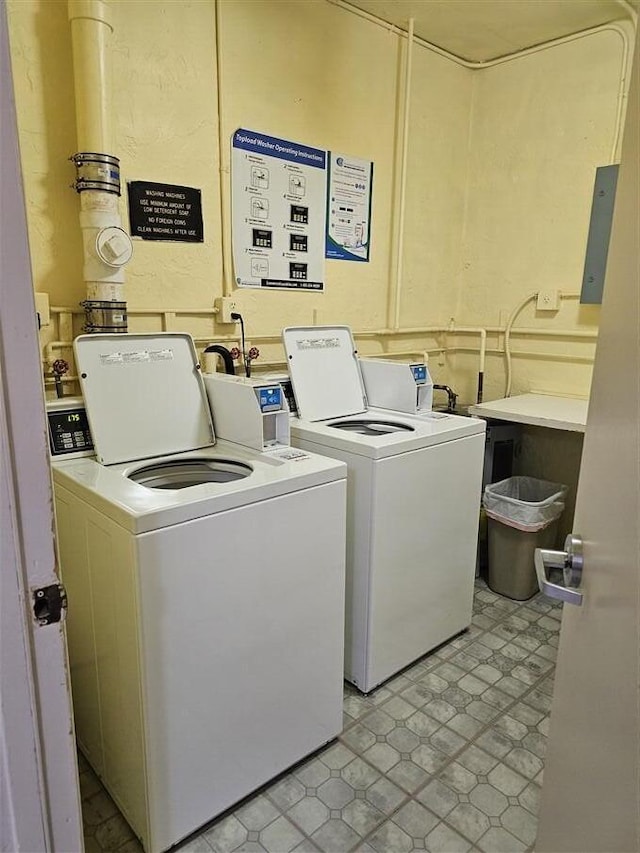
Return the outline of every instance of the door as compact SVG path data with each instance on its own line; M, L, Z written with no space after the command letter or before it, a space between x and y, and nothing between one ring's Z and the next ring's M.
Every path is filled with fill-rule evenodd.
M52 498L34 303L19 162L4 0L0 0L0 291L0 687L2 698L0 721L0 851L78 851L82 849L82 827L64 631L62 623L39 626L33 615L33 590L58 583L54 548Z
M639 551L639 327L640 245L639 50L637 45L622 154L601 321L573 528L584 540L583 606L564 606L536 853L638 851L640 847L638 820L639 786Z

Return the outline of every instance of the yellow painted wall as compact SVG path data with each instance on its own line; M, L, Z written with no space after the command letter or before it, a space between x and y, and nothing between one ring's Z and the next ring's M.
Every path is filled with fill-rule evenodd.
M193 244L135 240L133 260L127 268L127 300L132 307L204 307L212 305L214 297L220 295L221 272L218 137L216 38L213 4L194 1L149 3L142 0L109 0L113 13L113 102L115 154L120 157L123 182L129 180L155 181L201 188L205 243ZM128 230L127 204L123 199L122 208L123 221Z
M49 293L53 304L78 303L82 292L79 282L82 274L82 244L78 222L78 198L69 188L75 177L75 168L67 160L75 151L75 114L70 31L66 11L66 3L7 2L11 54L30 245L35 289Z
M460 247L464 226L470 143L470 116L473 79L473 72L420 46L414 46L413 57L405 226L400 327L414 327L440 325L455 313Z
M460 311L485 325L498 323L497 309L510 306L525 295L540 288L555 288L575 292L579 290L595 168L612 162L616 130L617 94L621 73L621 36L607 30L475 73L475 78L468 207L459 300Z
M391 204L394 174L396 97L401 71L401 40L389 32L321 0L300 3L295 0L232 2L225 0L221 3L220 38L223 88L222 127L226 144L222 159L228 167L230 152L228 140L238 126L375 161L373 234L371 263L326 262L326 294L265 293L246 290L236 293L241 308L262 331L278 333L284 324L311 324L315 309L318 323L345 323L362 328L379 328L386 325L386 304L393 222Z
M580 292L593 188L596 167L615 162L620 82L625 72L624 43L619 33L611 28L474 73L468 200L455 319L460 323L494 327L504 324L512 309L529 294L545 288L575 294ZM513 393L540 390L588 396L595 340L514 338L512 350L543 351L550 357L513 357ZM515 326L597 332L599 306L580 306L577 299L563 300L558 313L538 312L531 302L518 317ZM487 399L504 396L504 358L495 356L487 360ZM477 364L468 356L459 356L455 362L458 383L471 382ZM502 343L494 337L489 346Z
M325 294L234 291L250 337L256 339L267 361L282 358L280 344L259 340L289 324L348 323L357 331L387 328L397 240L400 138L406 38L324 0L220 0L218 34L214 0L110 0L115 30L112 41L114 134L124 180L145 179L202 187L206 242L202 245L135 241L135 255L126 274L131 331L161 328L161 317L136 313L142 309L210 308L222 291L223 262L219 175L228 201L230 135L238 125L375 161L371 263L327 262ZM418 44L414 45L401 307L402 326L446 325L451 317L466 325L497 325L523 296L540 286L578 289L595 166L609 161L619 89L620 43L617 35L605 34L480 71L465 69ZM77 195L69 187L76 174L67 159L76 150L70 37L65 0L7 0L35 288L50 294L52 304L76 307L83 294ZM545 352L555 347L559 359L583 358L554 373L554 388L583 394L588 388L593 343L535 341ZM477 337L399 335L362 340L361 352L411 351L458 346L477 349ZM464 400L472 400L477 362L475 353L453 352L430 363L436 380L455 386ZM519 324L595 330L599 309L580 309L571 304L549 322L524 311ZM167 318L169 326L215 341L233 334L235 328L215 323L211 316ZM548 359L518 359L514 364L514 391L549 376ZM495 354L487 362L487 397L502 395L502 358ZM221 105L218 111L216 41L220 44ZM43 344L59 335L55 324L41 332ZM498 350L502 339L495 333L489 345ZM218 154L219 125L224 143Z

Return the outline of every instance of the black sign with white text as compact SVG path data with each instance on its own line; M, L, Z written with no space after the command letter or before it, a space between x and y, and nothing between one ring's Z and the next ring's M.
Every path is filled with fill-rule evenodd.
M127 183L128 191L130 230L131 236L149 240L192 242L203 242L203 226L201 196L201 190L195 188L144 181L132 181Z

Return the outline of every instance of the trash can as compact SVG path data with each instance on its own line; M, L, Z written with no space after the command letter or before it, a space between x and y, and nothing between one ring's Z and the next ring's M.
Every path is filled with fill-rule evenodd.
M527 600L539 590L534 565L534 549L539 548L552 548L555 543L558 521L564 509L564 499L568 490L567 486L530 477L517 476L487 485L484 492L483 503L488 520L488 585L496 593L517 600Z

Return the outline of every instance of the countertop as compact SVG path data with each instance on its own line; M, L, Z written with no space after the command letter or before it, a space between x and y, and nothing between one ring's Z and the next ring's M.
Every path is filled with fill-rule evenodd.
M529 393L469 406L469 414L477 416L569 431L585 432L589 400L551 395Z

